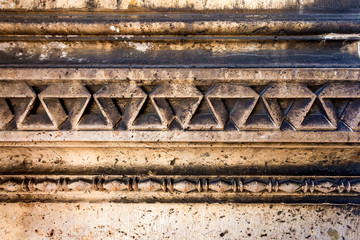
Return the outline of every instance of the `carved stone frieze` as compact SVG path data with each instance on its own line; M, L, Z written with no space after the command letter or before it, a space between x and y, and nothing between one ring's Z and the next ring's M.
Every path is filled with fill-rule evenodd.
M325 177L298 177L294 176L254 177L249 176L241 177L232 177L226 176L222 177L190 176L184 177L180 176L158 177L141 177L137 176L123 177L108 176L104 177L100 176L82 176L78 177L68 176L53 176L52 175L39 177L33 176L1 176L0 191L4 193L16 192L20 194L22 193L43 192L79 192L94 191L123 192L171 192L190 193L195 192L200 194L208 192L225 193L260 193L264 192L269 193L277 193L296 194L300 193L307 194L345 194L347 193L360 194L360 179L352 177L333 177L329 176Z
M25 120L28 116L27 115L31 110L35 101L36 97L35 93L29 86L24 83L20 84L6 84L1 86L0 91L0 96L1 102L0 109L1 113L0 122L0 129L2 129L13 119L15 119L17 127L21 129L24 127L23 124ZM17 105L10 109L7 100L10 99L18 99L20 100Z
M332 83L319 86L309 86L305 84L271 84L264 86L241 84L218 84L206 86L207 90L200 86L189 84L165 84L150 86L129 84L117 84L111 83L98 86L98 90L92 93L90 89L95 87L82 84L50 84L36 94L33 88L39 88L25 83L20 83L14 86L8 83L2 83L1 98L3 102L1 119L3 131L11 129L8 125L14 119L17 130L159 130L212 130L216 131L241 130L302 131L304 130L358 131L360 108L358 103L360 83ZM24 99L18 104L16 99ZM9 91L13 86L16 91Z
M357 239L359 226L360 192L360 0L354 0L114 0L0 0L0 236L4 239L280 239Z

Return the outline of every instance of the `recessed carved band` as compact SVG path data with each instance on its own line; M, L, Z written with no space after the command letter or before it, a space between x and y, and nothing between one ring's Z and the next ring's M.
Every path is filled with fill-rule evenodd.
M360 194L360 178L350 178L340 177L336 178L330 177L312 177L306 178L288 177L274 178L258 177L196 177L192 176L186 177L175 176L163 177L112 177L90 176L76 177L66 176L58 177L54 176L34 177L11 177L3 176L0 180L0 192L32 193L43 192L49 193L62 192L89 192L94 191L117 192L161 192L184 193L230 193L238 194L247 193L276 193L297 194L301 193L306 194L344 194L349 193L356 194Z
M334 83L317 86L309 86L305 84L270 84L266 86L255 86L243 84L217 84L199 87L191 84L164 84L152 86L143 86L131 84L112 83L98 86L89 86L77 83L65 83L48 85L41 89L37 86L30 86L25 83L1 83L0 98L0 128L4 130L10 130L12 121L18 130L161 130L215 130L219 131L244 130L261 130L280 131L295 130L358 131L360 120L360 83Z

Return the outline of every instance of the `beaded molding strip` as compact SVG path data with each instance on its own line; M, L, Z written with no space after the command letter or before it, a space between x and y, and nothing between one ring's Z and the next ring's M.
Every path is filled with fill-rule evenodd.
M287 177L282 177L279 180L274 177L267 178L261 177L232 177L196 177L192 176L188 177L182 177L178 176L172 177L106 177L97 176L85 177L75 177L69 176L55 177L51 176L39 177L16 177L2 176L0 182L0 192L5 193L9 192L26 193L47 192L45 193L68 192L89 192L93 191L116 192L148 192L197 193L206 193L210 192L219 193L276 193L280 192L290 194L302 193L307 194L324 194L360 193L360 178L336 177L311 177L307 178Z

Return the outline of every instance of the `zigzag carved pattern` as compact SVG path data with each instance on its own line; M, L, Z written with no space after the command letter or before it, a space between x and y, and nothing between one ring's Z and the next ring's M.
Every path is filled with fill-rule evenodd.
M86 177L54 177L51 176L47 177L4 177L0 178L0 192L50 192L85 192L96 191L119 192L146 192L201 193L211 192L224 193L241 193L245 192L254 193L275 193L280 192L290 194L314 194L323 193L328 194L351 193L360 194L360 179L356 178L349 179L345 178L291 178L287 178L280 180L273 178L222 178L200 177L198 178L191 176L187 178L181 177L167 177L163 178L157 177L150 178L142 177L125 177L119 178L110 176L106 178L98 176Z
M100 86L95 90L86 85L65 83L50 85L40 90L25 83L1 83L0 94L0 129L9 129L11 124L19 130L55 130L59 129L88 130L190 130L334 130L339 129L343 130L356 131L360 130L360 83L333 83L314 89L304 84L274 84L266 86L254 86L238 84L216 84L203 90L192 84L166 84L149 87L130 84L119 84L111 83Z

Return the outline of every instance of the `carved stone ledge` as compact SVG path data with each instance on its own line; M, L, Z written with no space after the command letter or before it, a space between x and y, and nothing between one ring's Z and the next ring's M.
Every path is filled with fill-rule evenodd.
M85 0L71 1L54 0L50 2L44 2L40 0L34 0L30 2L25 0L19 0L15 2L3 2L1 7L6 10L13 10L24 11L35 10L39 11L70 10L78 10L94 12L99 11L118 10L126 13L134 11L152 11L156 10L161 11L170 10L203 11L222 11L232 11L236 10L260 12L271 12L271 10L286 10L302 12L308 10L345 10L360 8L360 4L356 0L336 1L322 1L304 0L300 2L292 0L275 0L254 2L251 0L236 1L230 0L217 1L219 0L204 0L170 1L166 2L158 1L128 0L120 1Z
M277 239L355 239L359 225L358 216L360 201L360 0L354 0L120 0L5 0L0 2L0 223L0 236L5 239L73 238L86 239L152 239L156 238L201 239L258 239L262 238Z
M271 131L268 140L275 134L286 142L293 136L298 136L309 130L309 138L317 130L318 141L328 141L325 136L332 136L334 131L349 136L358 137L360 109L359 105L360 91L360 83L356 82L349 83L331 82L319 85L291 83L275 83L264 85L221 83L210 85L178 84L136 85L130 82L101 84L101 85L73 83L69 82L55 84L39 85L18 81L14 84L3 81L1 87L0 97L4 103L1 107L2 114L0 117L2 130L1 134L29 135L33 132L21 132L17 130L58 130L69 133L67 141L71 141L71 135L82 136L81 132L71 132L71 130L113 130L118 135L126 136L128 131L147 130L163 130L158 133L166 138L174 131L190 136L203 135L205 130L214 132L214 134L227 135L234 131L247 135L252 135L251 131L246 130ZM251 139L256 142L256 137Z
M46 37L47 40L81 39L85 40L101 38L111 40L142 40L151 38L161 40L169 39L169 40L198 38L199 40L254 39L268 39L277 40L288 39L317 40L322 39L332 40L336 39L349 40L359 39L358 31L360 23L360 19L357 10L338 13L320 11L315 14L311 12L280 12L272 13L268 11L264 13L237 13L233 11L221 11L210 13L183 11L153 11L149 13L140 12L122 13L117 11L99 12L85 12L74 11L70 13L62 12L30 12L0 12L0 22L2 27L0 31L1 39L37 39ZM11 19L7 16L11 14ZM275 34L277 38L273 39Z
M65 200L81 197L91 201L94 197L98 200L110 198L121 201L122 198L138 196L140 201L146 201L155 195L157 199L164 201L177 201L181 197L184 201L188 198L201 202L210 197L216 199L233 201L242 196L254 202L261 201L267 202L272 195L275 199L298 198L298 201L322 201L326 195L328 197L343 196L343 202L355 203L360 193L360 177L332 176L228 176L153 176L148 177L144 176L78 176L54 175L42 176L0 176L0 201L27 199L34 201L41 201L45 198L49 201Z

